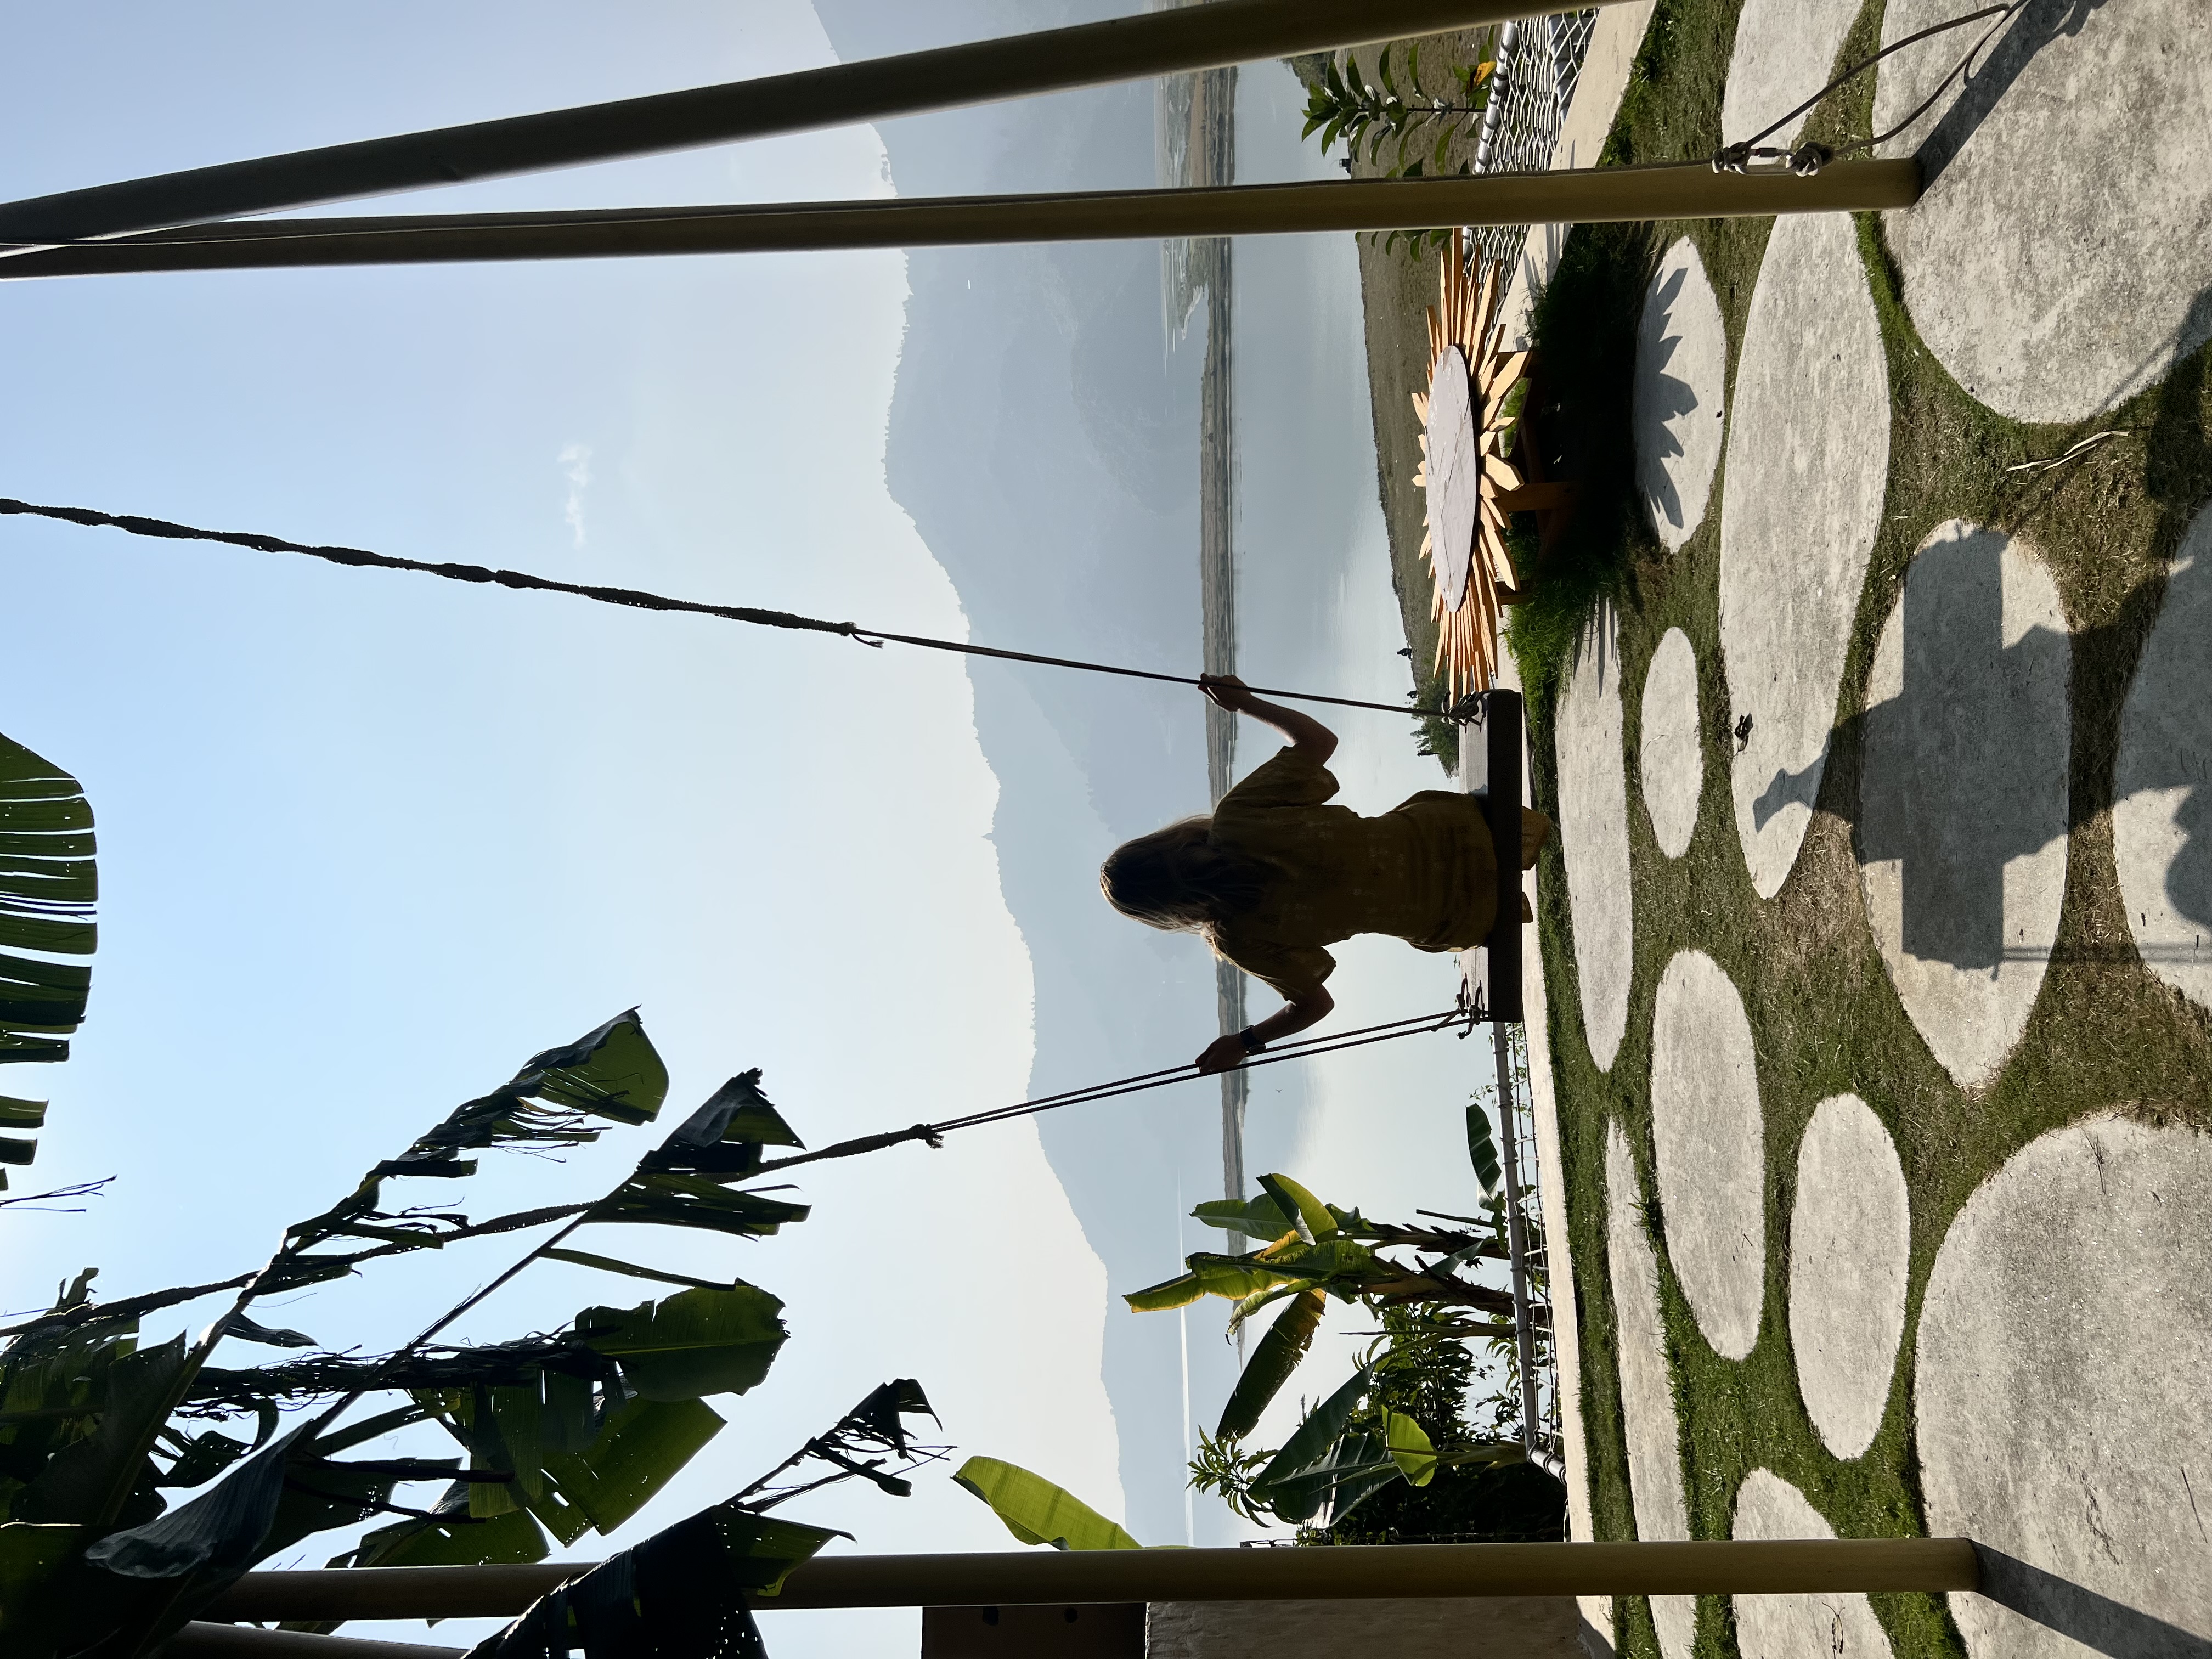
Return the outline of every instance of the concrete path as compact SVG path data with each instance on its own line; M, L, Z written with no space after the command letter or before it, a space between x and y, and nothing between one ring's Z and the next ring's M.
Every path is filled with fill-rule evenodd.
M1685 951L1670 960L1660 981L1654 1015L1650 1096L1658 1188L1668 1257L1705 1340L1725 1358L1742 1359L1757 1341L1764 1296L1765 1247L1764 1133L1753 1041L1740 994L1723 972L1704 953Z
M1864 1594L1830 1593L1736 1596L1734 1600L1740 1659L1889 1659L1893 1648ZM1747 1475L1738 1494L1731 1535L1739 1540L1833 1538L1833 1528L1793 1486L1763 1468Z
M2212 1137L2102 1117L2047 1133L2020 1151L1971 1197L1948 1229L1928 1284L1917 1343L1917 1440L1929 1533L1970 1535L2010 1559L1995 1589L2039 1615L2034 1621L1984 1595L1954 1595L1953 1612L1976 1659L2074 1659L2086 1650L2146 1659L2203 1656L2212 1636L2212 1415L2206 1408L2212 1354Z
M1868 686L1857 841L1869 917L1888 973L1923 1038L1956 1083L1972 1088L1991 1079L2022 1033L2045 978L2065 894L2069 746L2069 637L2057 590L2044 563L2019 541L1960 521L1940 526L1915 556L1899 604L1881 633Z
M2000 413L2032 422L2084 421L2163 377L2180 356L2212 336L2212 301L2204 250L2212 246L2212 9L2199 0L2033 0L2006 26L1963 94L1954 92L1886 149L1892 155L1920 155L1930 177L1924 197L1911 210L1885 215L1884 231L1903 274L1906 304L1926 344L1969 393ZM1978 25L1899 54L1879 70L1875 130L1892 127L1930 94L1984 26ZM1885 44L1966 10L1954 0L1891 0L1882 19Z
M1683 630L1671 628L1662 638L1647 668L1640 713L1639 773L1642 794L1659 849L1670 859L1685 854L1694 832L1705 775L1698 671L1694 651Z
M1644 1223L1641 1188L1627 1139L1617 1123L1607 1125L1606 1158L1607 1266L1618 1330L1617 1364L1637 1536L1646 1540L1681 1540L1689 1536L1677 1416L1659 1304L1657 1261ZM1688 1596L1660 1596L1649 1598L1664 1659L1690 1659L1695 1629L1695 1600Z
M2212 507L2194 520L2169 573L2166 592L2125 702L2115 775L2113 836L2121 890L2136 946L2150 972L2202 1007L2212 1009L2212 699L2205 694L2212 681Z
M1857 1458L1871 1445L1885 1415L1905 1320L1911 1231L1908 1196L1900 1160L1889 1134L1870 1108L1855 1095L1839 1095L1820 1103L1799 1146L1795 1195L1789 1231L1788 1321L1800 1392L1821 1441L1838 1458Z
M1591 1054L1601 1069L1610 1069L1625 1032L1632 963L1632 920L1620 678L1616 619L1608 606L1585 635L1570 672L1557 712L1560 843L1565 864L1583 1028Z
M1669 551L1678 550L1702 523L1722 447L1728 347L1721 314L1694 244L1684 237L1669 246L1649 288L1639 325L1632 413L1638 489L1654 531Z
M1851 624L1880 524L1888 465L1890 410L1887 363L1850 220L1837 214L1777 220L1751 303L1734 392L1721 522L1720 635L1735 727L1748 717L1731 779L1738 832L1756 891L1772 898L1794 866L1822 779Z

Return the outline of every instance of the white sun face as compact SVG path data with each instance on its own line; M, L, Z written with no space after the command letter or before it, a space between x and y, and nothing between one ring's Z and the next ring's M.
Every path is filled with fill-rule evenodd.
M1511 459L1511 424L1504 414L1508 395L1521 380L1528 355L1495 350L1498 271L1489 271L1478 290L1468 277L1462 234L1455 233L1442 270L1439 306L1428 313L1432 360L1429 388L1412 399L1425 428L1420 441L1424 459L1413 478L1425 491L1427 529L1423 551L1431 562L1435 588L1432 611L1439 627L1435 672L1444 679L1448 699L1488 689L1494 676L1501 601L1518 596L1519 582L1504 539L1510 512L1554 502L1561 492L1554 485L1529 489Z
M1458 345L1451 345L1432 369L1425 426L1427 519L1437 595L1448 611L1458 611L1466 602L1471 557L1480 516L1481 460L1479 454L1468 363Z

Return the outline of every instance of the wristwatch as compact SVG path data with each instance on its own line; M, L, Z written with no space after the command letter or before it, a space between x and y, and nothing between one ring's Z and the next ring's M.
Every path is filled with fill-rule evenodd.
M1257 1034L1255 1027L1249 1026L1236 1034L1248 1054L1256 1055L1265 1051L1266 1043Z

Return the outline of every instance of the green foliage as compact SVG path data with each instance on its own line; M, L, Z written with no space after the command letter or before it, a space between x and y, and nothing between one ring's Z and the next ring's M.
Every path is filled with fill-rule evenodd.
M1493 62L1450 68L1457 102L1421 89L1419 45L1406 46L1402 89L1392 64L1393 47L1386 46L1377 64L1376 81L1367 82L1350 53L1340 64L1333 55L1319 60L1317 75L1308 83L1309 99L1301 138L1319 133L1324 152L1341 140L1348 158L1358 155L1364 143L1368 163L1379 166L1385 145L1394 145L1392 159L1384 169L1389 177L1414 177L1446 171L1451 139L1480 118L1488 103Z
M790 1571L842 1533L769 1518L732 1500L702 1511L616 1556L541 1599L514 1623L473 1650L477 1659L565 1659L578 1648L602 1659L765 1659L749 1604L754 1596L774 1596Z
M1048 1545L1061 1551L1142 1548L1131 1534L1053 1483L1022 1468L992 1458L974 1456L963 1464L952 1477L963 1488L987 1504L1018 1540L1028 1545Z
M222 1285L179 1287L103 1307L91 1298L89 1269L0 1349L0 1626L28 1659L65 1652L119 1657L159 1640L240 1571L315 1534L392 1511L405 1518L368 1534L340 1559L363 1565L528 1559L625 1522L670 1482L724 1425L701 1396L747 1391L765 1376L786 1338L778 1298L744 1280L713 1284L577 1250L562 1259L629 1276L676 1279L688 1287L631 1308L591 1307L558 1332L459 1348L428 1345L455 1310L410 1346L382 1358L320 1352L308 1336L256 1322L246 1310L258 1298L354 1273L374 1260L550 1222L647 1224L761 1237L806 1217L805 1206L732 1186L759 1168L763 1146L800 1144L749 1072L730 1080L599 1201L475 1222L450 1206L386 1208L384 1188L395 1179L459 1180L475 1170L472 1151L557 1151L656 1117L668 1091L666 1070L633 1010L569 1044L536 1054L504 1085L459 1108L362 1177L338 1203L290 1227L267 1266ZM908 1446L899 1413L928 1407L917 1386L903 1382L878 1390L776 1472L816 1459L832 1472L750 1503L751 1513L829 1481L859 1476L903 1494L897 1468L940 1454ZM228 1289L239 1294L199 1341L138 1346L138 1314ZM459 1443L463 1457L363 1458L342 1455L380 1435L433 1422ZM208 1363L222 1337L289 1351L261 1364L227 1368ZM362 1395L383 1391L403 1403L343 1429L337 1416ZM395 1501L401 1486L440 1482L445 1493L428 1511ZM279 1411L326 1401L331 1406L278 1438ZM258 1425L251 1442L215 1426L242 1416ZM181 1488L195 1494L172 1510L166 1494ZM550 1252L547 1240L507 1272Z
M1471 1099L1466 1109L1466 1135L1471 1166L1486 1194L1496 1193L1501 1176L1500 1160L1488 1113L1478 1099Z
M1215 1434L1223 1439L1235 1439L1250 1431L1309 1348L1327 1304L1327 1297L1321 1290L1302 1291L1291 1298L1254 1350L1223 1410Z
M1458 1269L1476 1260L1504 1260L1508 1250L1498 1220L1438 1216L1420 1225L1379 1223L1323 1201L1287 1176L1262 1176L1261 1198L1203 1203L1192 1213L1203 1223L1269 1241L1244 1255L1194 1254L1182 1277L1125 1297L1134 1310L1180 1306L1209 1293L1240 1299L1231 1328L1272 1304L1285 1304L1247 1361L1212 1436L1203 1435L1189 1473L1194 1488L1217 1493L1239 1515L1306 1522L1322 1514L1330 1526L1393 1484L1425 1491L1449 1468L1522 1455L1517 1443L1476 1437L1459 1413L1475 1364L1464 1343L1468 1337L1497 1339L1511 1311L1510 1294L1467 1278ZM1245 1452L1241 1443L1298 1367L1330 1297L1361 1304L1383 1322L1383 1334L1351 1378L1313 1408L1277 1453ZM1383 1253L1395 1247L1413 1251L1410 1265Z
M778 1315L783 1304L773 1295L742 1282L728 1289L694 1289L627 1310L590 1308L578 1316L577 1325L590 1349L619 1362L625 1386L654 1401L692 1400L708 1394L745 1392L763 1378L788 1334Z
M0 736L0 1063L52 1063L68 1059L69 1042L85 1016L91 973L88 963L47 961L50 957L90 957L96 945L97 879L93 812L77 781L22 745ZM0 1096L0 1130L33 1132L44 1125L46 1102ZM29 1164L36 1155L34 1140L0 1136L0 1166ZM8 1185L5 1168L0 1168L0 1191Z

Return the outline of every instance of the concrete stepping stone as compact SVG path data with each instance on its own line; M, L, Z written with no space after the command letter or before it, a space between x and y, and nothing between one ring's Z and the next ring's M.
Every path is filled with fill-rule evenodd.
M1888 1659L1893 1649L1865 1595L1850 1592L1737 1595L1734 1598L1738 1648L1741 1659ZM1795 1486L1763 1468L1751 1472L1738 1492L1731 1535L1737 1540L1828 1539L1836 1536L1832 1527Z
M1850 0L1747 0L1738 18L1723 103L1722 131L1726 143L1746 141L1816 94L1832 79L1838 51L1861 8ZM1794 143L1809 116L1809 112L1762 142L1767 146L1787 147Z
M1765 1285L1764 1136L1753 1038L1740 994L1711 957L1694 951L1677 953L1662 975L1654 1016L1650 1091L1656 1173L1668 1255L1702 1334L1717 1352L1731 1360L1746 1358L1757 1340Z
M1953 1595L1951 1610L1975 1659L2073 1659L2087 1652L2143 1657L2203 1654L2212 1644L2212 1413L2205 1410L2212 1340L2212 1137L2103 1115L2046 1133L2021 1150L1967 1199L1940 1247L1925 1292L1916 1348L1917 1438L1929 1534L1968 1535L1991 1549L1992 1595ZM1997 1602L2000 1599L2033 1608L2034 1620Z
M1659 1301L1657 1261L1644 1225L1641 1192L1631 1149L1619 1124L1608 1124L1606 1154L1607 1267L1616 1317L1619 1348L1617 1361L1632 1508L1639 1540L1677 1540L1689 1538L1678 1421ZM1654 1596L1649 1601L1664 1659L1690 1659L1694 1638L1695 1599L1690 1596Z
M1555 744L1559 768L1559 836L1565 866L1584 1030L1593 1058L1601 1071L1610 1069L1626 1030L1632 960L1632 915L1623 727L1616 615L1607 605L1584 634L1559 700Z
M2137 948L2151 973L2202 1006L2212 1009L2212 700L2205 693L2212 680L2212 508L2194 520L2169 571L2167 590L2124 708L2115 772L2114 842L2120 889Z
M1857 1458L1870 1446L1883 1420L1905 1323L1910 1244L1909 1203L1900 1160L1889 1133L1871 1109L1855 1095L1839 1095L1819 1103L1800 1145L1790 1233L1789 1323L1801 1395L1822 1443L1838 1458Z
M1886 360L1850 216L1821 213L1776 220L1749 310L1729 426L1720 544L1720 641L1739 744L1731 779L1738 832L1756 892L1771 898L1793 867L1819 792L1850 630L1881 520L1888 462L1890 408Z
M1670 859L1680 857L1686 850L1694 831L1703 781L1703 757L1697 665L1693 648L1683 630L1671 628L1662 638L1647 668L1641 711L1640 776L1643 796L1660 850Z
M1930 1051L1963 1088L1990 1080L2023 1031L2044 980L2064 898L2069 805L2070 643L2057 587L2040 560L2002 533L1955 520L1936 529L1913 558L1899 601L1880 635L1868 685L1857 848L1870 924L1890 979Z
M1654 531L1670 552L1680 549L1703 521L1723 432L1727 343L1720 312L1693 242L1681 237L1668 248L1647 291L1639 328L1632 414L1638 488Z
M1921 202L1884 220L1911 317L1927 346L1969 393L2000 413L2025 422L2070 422L2087 419L2164 377L2179 357L2211 337L2212 222L2212 9L2201 0L2135 0L2074 7L2044 1L2010 21L1961 94L1954 88L1884 152L1922 156L1929 180ZM1874 130L1896 125L1931 93L1987 25L1978 23L1899 53L1879 68ZM1954 0L1890 0L1882 21L1885 45L1960 13Z

